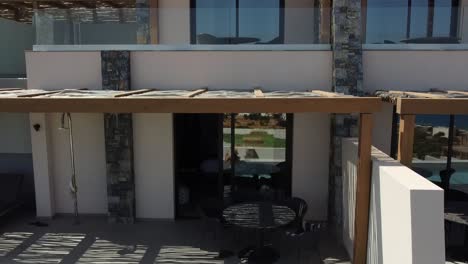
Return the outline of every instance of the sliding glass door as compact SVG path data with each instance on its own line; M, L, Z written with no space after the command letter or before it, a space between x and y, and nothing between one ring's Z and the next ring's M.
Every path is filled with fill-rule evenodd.
M290 142L292 122L292 115L283 114L259 113L242 113L240 114L225 114L223 125L223 143L224 171L230 175L229 180L228 187L224 190L235 200L239 201L253 199L281 199L290 195L291 183L291 146ZM230 197L226 193L225 197Z

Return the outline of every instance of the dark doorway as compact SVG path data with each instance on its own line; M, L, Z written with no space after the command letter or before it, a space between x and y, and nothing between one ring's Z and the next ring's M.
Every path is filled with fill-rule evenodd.
M223 116L218 114L174 114L175 152L175 158L176 216L179 218L195 218L199 217L198 205L202 200L209 199L217 199L222 197L222 181L221 176L223 160L221 149L222 143L222 120Z

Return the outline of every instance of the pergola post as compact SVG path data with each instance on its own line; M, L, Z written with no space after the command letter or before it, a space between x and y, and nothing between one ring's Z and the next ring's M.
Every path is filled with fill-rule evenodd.
M410 167L412 163L413 153L414 134L415 122L415 115L411 114L401 114L400 117L399 135L398 144L398 161L405 166Z
M360 117L359 131L358 162L357 174L356 191L355 222L355 232L353 254L353 264L365 264L367 260L368 227L369 221L370 190L371 182L371 156L372 134L372 128L373 118L372 114L362 113Z

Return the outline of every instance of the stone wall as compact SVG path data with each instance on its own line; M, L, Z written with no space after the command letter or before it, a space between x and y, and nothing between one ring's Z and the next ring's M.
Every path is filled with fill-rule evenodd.
M334 0L332 3L332 38L333 60L333 79L332 77L333 91L335 92L359 96L363 95L362 45L361 8L361 0ZM339 229L342 227L341 223L343 207L342 202L342 184L343 180L341 164L341 146L342 138L347 137L356 137L358 134L358 121L357 117L349 115L332 115L331 136L332 136L331 145L330 168L330 194L329 209L330 221ZM338 234L343 233L338 230Z
M135 218L135 192L134 171L133 148L133 127L131 114L117 114L107 113L104 115L105 129L105 144L107 171L108 216L109 222L116 223L133 223ZM102 69L103 90L130 90L130 52L126 51L101 51Z

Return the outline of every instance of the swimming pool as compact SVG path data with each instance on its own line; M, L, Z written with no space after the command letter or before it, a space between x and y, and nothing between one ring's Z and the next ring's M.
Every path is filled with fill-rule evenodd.
M430 162L426 161L422 162L418 161L413 163L413 167L422 169L428 172L432 175L426 179L436 182L441 182L440 175L440 171L445 169L445 162ZM453 161L452 166L456 172L452 176L450 180L450 185L461 185L468 184L468 162L466 161L459 162Z

